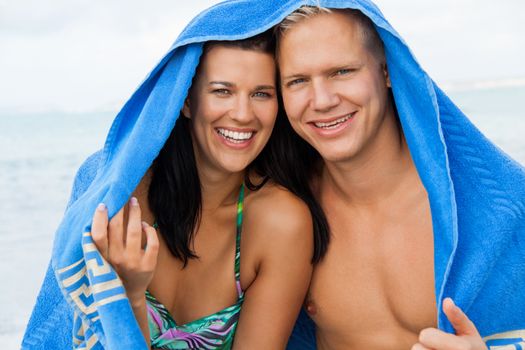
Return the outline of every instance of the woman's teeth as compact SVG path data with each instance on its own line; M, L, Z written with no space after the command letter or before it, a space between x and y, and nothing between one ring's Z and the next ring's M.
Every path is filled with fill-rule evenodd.
M241 143L252 138L252 137L254 133L252 132L239 132L225 129L221 128L218 128L217 131L218 133L230 141L236 143Z
M330 122L315 122L314 125L319 128L328 129L332 129L343 123L348 120L354 115L352 114L346 116L335 120Z

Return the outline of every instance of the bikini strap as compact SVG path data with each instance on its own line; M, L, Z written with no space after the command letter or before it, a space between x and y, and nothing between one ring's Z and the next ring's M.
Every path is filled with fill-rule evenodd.
M240 248L242 227L243 217L243 210L244 192L245 188L244 183L241 186L239 195L237 203L237 209L236 232L236 244L235 261L234 265L235 273L236 286L239 299L243 297L244 293L242 290L240 280Z

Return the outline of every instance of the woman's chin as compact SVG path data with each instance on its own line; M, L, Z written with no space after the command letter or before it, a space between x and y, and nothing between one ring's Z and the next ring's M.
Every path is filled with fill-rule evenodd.
M249 165L251 163L249 162L245 163L239 164L232 165L234 164L230 164L223 166L223 167L225 171L231 173L235 173L244 172Z
M226 157L218 161L220 167L226 172L231 173L237 173L245 171L246 169L256 157Z

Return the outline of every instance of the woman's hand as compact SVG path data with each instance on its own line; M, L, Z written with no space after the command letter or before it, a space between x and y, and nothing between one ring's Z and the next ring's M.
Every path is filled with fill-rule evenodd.
M103 204L99 204L94 215L92 225L92 236L95 244L103 257L113 266L123 283L129 300L132 305L144 302L145 292L153 277L157 261L159 243L156 231L153 227L141 221L141 210L137 199L133 196L129 203L128 221L125 222L123 207L108 223L107 207ZM142 246L143 233L146 238L146 246Z
M451 323L455 330L456 334L450 334L434 328L428 328L421 331L419 337L419 342L412 347L412 350L443 350L447 349L470 350L486 350L487 348L475 326L472 322L459 307L455 305L451 298L446 298L443 302L443 311Z

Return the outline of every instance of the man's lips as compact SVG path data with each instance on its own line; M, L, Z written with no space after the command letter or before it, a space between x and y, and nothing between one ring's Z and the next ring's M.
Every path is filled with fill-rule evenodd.
M317 128L327 130L334 129L338 127L340 125L353 118L356 112L352 112L352 113L339 117L328 119L324 119L322 120L309 122L309 123Z

